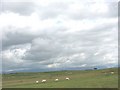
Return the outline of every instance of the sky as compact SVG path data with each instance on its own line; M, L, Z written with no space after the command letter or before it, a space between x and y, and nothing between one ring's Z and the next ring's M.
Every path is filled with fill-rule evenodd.
M88 69L96 67L103 68L101 67L107 68L116 67L118 64L118 6L118 0L1 0L0 27L0 43L1 41L0 49L1 53L0 54L2 62L2 68L3 72L20 72L27 71L31 72L36 71L42 71L63 70L84 69Z

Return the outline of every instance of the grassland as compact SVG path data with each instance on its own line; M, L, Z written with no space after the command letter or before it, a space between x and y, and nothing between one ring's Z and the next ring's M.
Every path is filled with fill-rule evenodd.
M0 90L2 89L2 74L0 74Z
M63 71L49 72L45 72L29 73L23 73L7 74L3 74L3 88L117 88L118 86L118 72L117 68L110 68L112 69L95 70L76 71ZM43 79L45 79L48 81L45 83L41 83L42 78ZM71 79L69 80L65 80L65 77L69 77ZM57 78L60 80L57 82L55 82L54 79ZM37 84L34 82L37 80L41 81ZM113 74L109 73L112 71L116 72ZM106 75L105 73L106 71Z

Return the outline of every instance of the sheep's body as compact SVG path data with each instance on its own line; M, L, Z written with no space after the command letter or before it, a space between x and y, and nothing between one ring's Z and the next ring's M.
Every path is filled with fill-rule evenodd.
M43 83L47 81L48 80L43 79L45 80L40 81Z
M36 83L39 83L39 81L36 81Z
M66 80L70 80L67 76L66 79Z
M55 79L55 81L58 81L60 79Z
M114 72L111 72L111 74L114 74Z

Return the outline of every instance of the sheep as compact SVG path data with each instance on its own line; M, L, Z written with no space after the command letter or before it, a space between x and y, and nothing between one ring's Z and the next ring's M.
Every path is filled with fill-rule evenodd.
M40 81L43 83L44 83L48 80L43 79L45 80Z
M114 72L111 72L111 74L114 74Z
M66 80L70 80L67 76L66 79Z
M55 79L55 81L58 81L60 79Z
M39 81L36 81L36 83L39 83Z

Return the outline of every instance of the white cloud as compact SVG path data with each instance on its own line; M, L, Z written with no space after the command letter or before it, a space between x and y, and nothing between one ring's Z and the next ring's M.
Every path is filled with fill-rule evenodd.
M96 53L94 53L95 56L99 54L97 51Z
M93 3L93 4L90 9L92 13L93 11L93 13L96 12L98 14L103 13L107 13L109 9L105 3Z
M84 64L82 65L80 66L83 67L84 67L88 64Z

